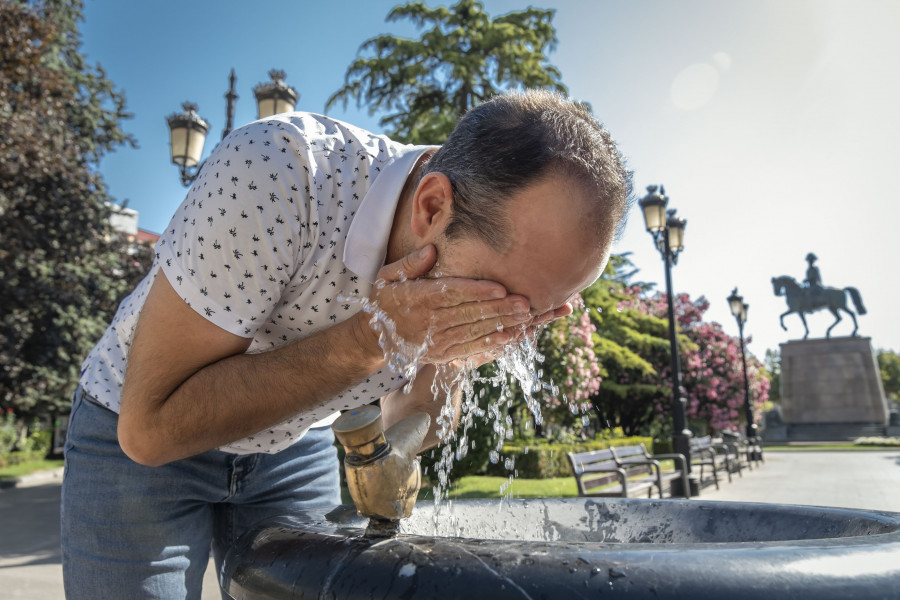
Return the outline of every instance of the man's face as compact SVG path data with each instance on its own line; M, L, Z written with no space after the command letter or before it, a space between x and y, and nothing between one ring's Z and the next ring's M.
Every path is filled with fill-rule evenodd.
M590 230L586 224L594 221L587 213L590 200L580 186L570 185L562 177L550 176L519 192L509 203L510 245L504 252L498 252L479 240L472 238L462 238L449 241L442 235L435 243L438 249L438 264L434 270L442 275L492 280L503 284L509 293L523 296L529 300L531 312L534 317L563 306L600 276L608 259L612 234Z

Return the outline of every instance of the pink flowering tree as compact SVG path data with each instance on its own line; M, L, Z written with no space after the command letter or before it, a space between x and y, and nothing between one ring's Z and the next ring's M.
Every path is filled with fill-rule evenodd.
M573 314L550 324L541 335L538 346L544 357L542 380L552 388L544 391L544 419L561 427L574 428L580 431L586 425L584 416L590 419L591 399L599 390L604 372L594 350L597 339L596 328L590 317L590 309L586 308L581 296L577 296L573 303Z
M727 335L720 324L702 321L710 303L703 297L692 302L687 294L675 295L674 303L675 317L681 340L680 345L682 380L687 402L687 416L699 433L711 433L727 429L738 429L745 423L743 371L739 338ZM747 367L752 409L757 417L762 406L768 399L769 381L763 365L755 356L747 354ZM627 302L650 314L661 319L666 319L667 301L664 293L646 297L637 296ZM668 395L656 401L656 411L660 414L669 414L671 409ZM660 379L670 380L671 372L668 363L657 368Z

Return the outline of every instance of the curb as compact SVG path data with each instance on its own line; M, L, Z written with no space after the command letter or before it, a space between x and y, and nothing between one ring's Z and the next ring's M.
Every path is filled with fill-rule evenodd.
M50 481L56 479L62 479L64 468L59 466L59 468L32 473L21 477L0 481L0 490L15 488L21 484L26 484L35 483L43 481Z

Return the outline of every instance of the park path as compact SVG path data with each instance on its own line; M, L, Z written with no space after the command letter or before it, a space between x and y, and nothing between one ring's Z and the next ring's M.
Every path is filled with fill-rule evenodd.
M767 452L765 464L751 471L745 469L742 477L735 475L732 483L720 482L720 489L706 487L700 496L701 500L785 503L854 508L900 512L900 449L891 451L819 451ZM35 600L63 600L59 545L59 477L33 478L15 488L0 490L0 588L3 598ZM214 570L211 562L205 576L202 600L219 600Z
M745 468L741 477L734 473L732 483L727 483L727 477L720 477L720 490L708 486L702 490L700 499L705 500L780 503L852 508L900 512L900 447L896 450L803 451L765 452L765 463L751 471Z

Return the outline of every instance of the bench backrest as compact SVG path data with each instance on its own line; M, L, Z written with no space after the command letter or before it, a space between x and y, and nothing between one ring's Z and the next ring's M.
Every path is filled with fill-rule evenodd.
M630 457L644 457L644 447L640 446L600 450L581 453L568 453L567 458L582 492L611 483L619 481L619 476L615 473L620 469L624 470L627 476L650 471L650 467L643 465L634 465L624 464L620 462Z
M567 457L573 472L577 477L584 473L606 471L617 468L615 457L609 449L578 453L568 453Z
M691 438L690 444L692 450L696 450L708 448L712 445L712 441L711 436L706 436L695 438Z
M620 461L628 461L629 459L640 458L644 459L650 457L642 443L638 445L630 446L614 447L610 449L614 457Z

